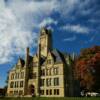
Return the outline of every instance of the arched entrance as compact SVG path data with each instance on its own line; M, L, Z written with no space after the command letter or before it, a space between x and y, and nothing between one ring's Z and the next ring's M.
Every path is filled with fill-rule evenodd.
M29 85L29 95L35 96L35 89L34 85L30 84L32 85Z

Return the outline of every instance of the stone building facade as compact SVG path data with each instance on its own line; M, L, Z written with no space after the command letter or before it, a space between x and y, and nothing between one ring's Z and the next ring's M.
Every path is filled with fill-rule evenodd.
M16 96L21 95L25 96L27 95L34 96L57 97L72 96L74 95L73 84L73 73L72 69L73 67L73 63L74 57L71 56L66 53L60 52L59 50L55 49L53 49L52 42L52 35L51 31L45 28L42 28L40 32L40 34L38 42L38 49L36 54L32 56L30 56L29 52L30 54L29 48L26 49L26 57L24 61L22 58L19 58L19 59L16 65L9 71L8 80L8 84L7 95L10 96Z

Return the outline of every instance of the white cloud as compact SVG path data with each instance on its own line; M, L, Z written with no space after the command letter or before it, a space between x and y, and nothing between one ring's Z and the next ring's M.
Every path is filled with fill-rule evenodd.
M36 43L35 39L37 38L37 34L34 32L33 31L35 27L39 25L43 18L45 18L51 14L54 9L56 9L57 5L56 7L57 0L46 1L40 2L41 1L27 0L8 0L6 4L5 4L4 0L0 0L0 64L1 64L5 63L10 62L15 58L12 56L17 55L23 55L25 48L30 45L34 47L36 44ZM56 24L56 22L54 22L49 18L47 22L48 23L44 22L44 24L48 24L47 23L51 24L52 23Z
M48 25L55 24L53 25L57 25L58 22L55 20L49 17L45 19L39 24L39 27L44 27Z
M18 20L17 16L14 14L13 9L6 7L4 2L2 1L4 0L0 1L0 5L2 5L2 7L0 6L3 9L0 9L0 64L6 63L9 62L13 60L13 56L17 54L17 55L21 54L21 56L24 52L24 50L25 48L33 43L33 46L35 46L35 44L34 39L36 38L36 34L34 33L32 33L32 31L27 29L27 31L24 27L23 29L23 23L19 21Z
M82 34L88 34L89 33L89 29L87 27L79 25L80 24L74 25L68 24L64 26L63 25L62 29L68 31L74 32Z
M80 2L80 0L63 0L60 2L59 3L57 7L59 8L55 9L59 11L58 12L62 15L60 16L65 17L69 16L70 13L78 6L79 6Z
M72 36L74 37L71 37L63 39L64 42L71 42L76 40L76 36Z
M44 1L36 0L7 0L7 4L5 4L4 0L0 0L0 64L6 63L7 62L12 61L13 57L13 55L18 54L16 55L21 54L22 56L23 51L27 46L32 44L33 47L35 44L34 40L37 36L37 34L32 31L39 25L41 26L42 25L54 24L56 25L58 21L56 19L56 21L48 17L53 13L51 12L56 12L60 13L61 16L65 17L69 16L69 13L73 12L74 8L80 5L80 0L42 0ZM82 34L83 32L87 33L88 29L87 29L84 27L76 26L71 27L73 28L67 28Z

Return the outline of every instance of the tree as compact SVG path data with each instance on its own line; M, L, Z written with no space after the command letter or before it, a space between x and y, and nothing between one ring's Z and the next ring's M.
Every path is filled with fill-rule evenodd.
M94 46L94 47L81 50L81 51L80 55L76 61L75 66L76 77L79 81L80 79L80 85L82 89L86 89L90 91L92 90L97 91L99 88L100 90L100 76L99 78L100 74L100 46Z

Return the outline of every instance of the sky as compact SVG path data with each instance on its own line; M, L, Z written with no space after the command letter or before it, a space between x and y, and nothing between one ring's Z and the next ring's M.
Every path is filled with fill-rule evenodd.
M0 0L0 87L4 87L6 85L5 81L7 77L7 73L14 65L17 61L19 57L25 57L25 51L26 47L30 47L30 54L33 55L36 53L37 47L37 42L39 34L40 29L41 27L45 27L52 30L53 40L53 46L61 51L65 52L70 53L70 54L74 52L79 55L81 49L84 48L91 47L95 45L100 45L100 5L100 0Z

